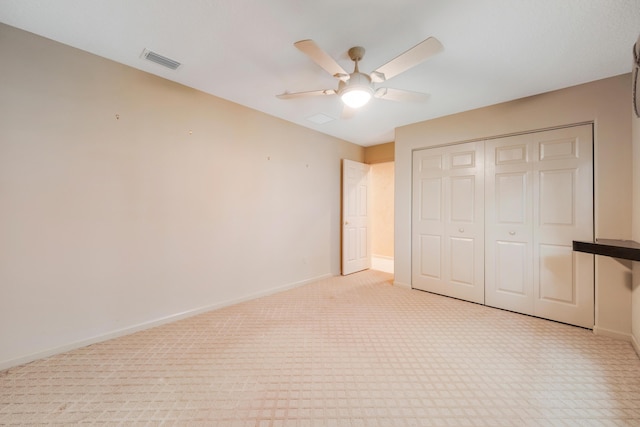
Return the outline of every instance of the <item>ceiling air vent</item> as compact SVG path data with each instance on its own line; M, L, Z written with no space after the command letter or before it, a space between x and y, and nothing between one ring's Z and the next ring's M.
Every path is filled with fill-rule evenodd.
M335 120L334 118L322 113L319 113L314 115L306 118L308 120L316 124L324 124L329 122Z
M147 49L144 49L141 56L146 59L150 61L171 69L176 70L181 64L181 63L158 54L154 52Z

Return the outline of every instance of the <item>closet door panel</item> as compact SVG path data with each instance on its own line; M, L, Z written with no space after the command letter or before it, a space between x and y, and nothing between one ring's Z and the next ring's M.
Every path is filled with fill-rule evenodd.
M575 305L576 284L574 279L575 275L573 271L574 263L572 256L572 246L552 245L547 245L543 244L539 246L539 257L541 262L539 266L540 281L538 298L545 301Z
M420 244L419 275L424 278L429 278L438 281L442 280L442 237L438 235L434 235L422 234L420 237Z
M527 278L528 265L529 261L527 258L528 253L527 248L527 242L495 241L495 266L493 266L496 272L495 281L495 291L504 294L510 294L519 297L526 297L529 286Z
M539 171L539 210L540 226L561 226L563 225L571 227L575 226L575 201L576 196L575 169L563 169L557 170Z
M444 263L446 258L443 254L445 237L444 216L445 155L440 149L431 151L422 151L414 153L413 162L412 229L412 276L413 286L419 289L439 287L445 280L443 274L446 270Z
M449 190L448 245L449 252L448 256L450 260L449 267L449 276L452 284L470 286L474 286L475 254L476 240L473 236L478 233L474 223L475 213L475 190L476 184L475 175L460 175L451 177L449 181ZM472 162L468 162L468 166L472 166Z
M594 255L574 253L572 249L572 240L593 240L593 162L592 125L583 125L549 131L535 133L533 145L537 160L534 164L534 212L534 314L541 317L590 328L594 326Z
M480 303L484 303L484 238L483 177L484 160L482 150L478 153L476 142L415 151L413 156L412 261L412 287L419 289Z
M439 178L425 178L420 181L420 193L419 197L420 205L420 221L433 221L438 222L442 221L442 193L443 179L438 177Z
M520 135L486 141L485 146L486 170L485 180L486 198L485 203L486 215L485 230L486 248L485 252L486 268L485 292L487 305L533 315L533 279L532 258L533 254L532 239L533 220L532 209L532 177L530 135Z
M449 245L450 251L449 255L450 261L450 269L449 276L452 283L460 285L470 286L474 286L475 280L474 268L475 264L475 244L474 239L455 237L449 238Z
M450 214L449 223L473 223L475 215L474 203L475 199L475 176L455 176L450 178L450 206L449 210Z
M445 204L446 219L445 224L447 240L445 250L448 255L448 284L445 295L479 303L484 303L484 195L484 159L483 142L476 142L448 146L447 179L445 186Z
M501 173L495 175L495 190L493 196L495 199L496 218L495 220L497 224L506 225L524 225L527 220L527 210L530 203L527 199L528 191L526 186L530 184L528 179L529 175L526 171L518 171L509 173Z

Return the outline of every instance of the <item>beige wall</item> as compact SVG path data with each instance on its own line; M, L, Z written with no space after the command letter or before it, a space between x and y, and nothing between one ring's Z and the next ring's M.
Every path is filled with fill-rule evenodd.
M394 206L394 162L386 162L384 163L376 163L371 166L372 206L372 256L393 259L394 253L393 248Z
M396 202L395 211L395 279L398 284L408 286L411 282L411 159L413 149L452 143L571 124L593 121L595 132L595 232L596 238L610 238L627 239L631 237L631 127L629 114L630 78L628 74L582 85L402 127L396 130L395 153L396 170L395 177ZM629 340L631 331L631 275L628 266L608 257L596 257L596 332Z
M0 369L60 351L269 292L340 272L340 158L363 161L365 149L13 28L0 24L1 80L0 95Z
M381 144L373 146L366 147L364 154L364 162L368 164L382 163L387 162L394 162L394 154L395 145L393 141L389 143Z

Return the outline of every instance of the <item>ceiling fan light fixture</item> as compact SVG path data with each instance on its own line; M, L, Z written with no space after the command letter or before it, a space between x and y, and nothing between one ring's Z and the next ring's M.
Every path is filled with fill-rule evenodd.
M371 82L368 76L356 72L352 74L349 80L340 90L340 97L344 104L351 108L359 108L367 104L373 95L373 90L371 86Z
M360 108L368 103L372 96L372 92L370 88L364 87L355 87L351 88L348 88L342 93L341 98L344 104L352 108Z
M374 83L382 83L415 66L432 56L443 50L442 44L435 38L430 37L368 74L359 72L359 64L365 53L365 49L360 46L351 47L347 52L350 59L355 63L353 72L348 74L337 62L310 39L299 41L293 44L319 66L339 81L337 90L329 89L290 93L286 92L275 96L281 99L285 99L321 95L338 95L345 105L341 118L350 118L356 109L361 108L369 102L372 97L394 101L424 101L428 95L421 93L384 87L374 89Z

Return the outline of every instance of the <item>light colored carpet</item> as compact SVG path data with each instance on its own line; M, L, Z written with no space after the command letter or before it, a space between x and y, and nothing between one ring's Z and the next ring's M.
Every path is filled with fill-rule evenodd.
M591 331L421 292L391 286L391 275L370 271L338 277L94 345L0 372L0 425L61 424L260 426L399 426L640 425L640 361L629 343L592 335Z

